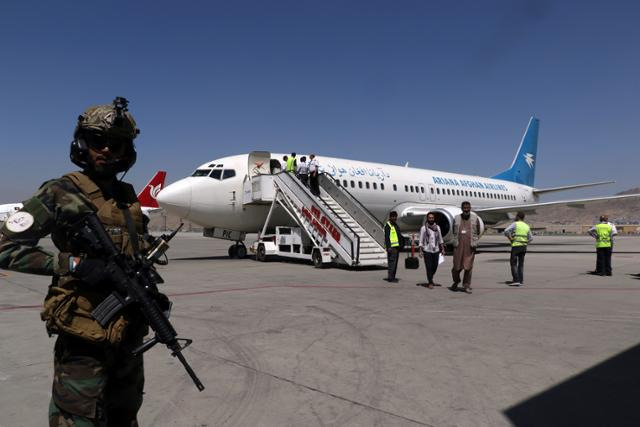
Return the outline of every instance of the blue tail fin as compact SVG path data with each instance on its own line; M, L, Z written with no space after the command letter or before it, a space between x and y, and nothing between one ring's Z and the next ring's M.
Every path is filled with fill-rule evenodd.
M539 124L539 119L532 116L525 132L515 157L509 169L494 176L491 178L505 180L533 187L535 178L535 170L537 155L538 136Z

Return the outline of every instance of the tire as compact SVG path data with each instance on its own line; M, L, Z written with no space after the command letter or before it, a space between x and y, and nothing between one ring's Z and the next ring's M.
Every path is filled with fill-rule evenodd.
M267 257L266 256L266 250L264 244L259 244L256 253L256 260L262 262L266 262Z
M228 250L228 252L229 258L234 259L238 258L237 257L237 254L238 246L234 244L235 245L230 246Z
M320 268L318 269L324 268L324 265L322 261L322 257L320 251L321 250L315 249L312 253L312 261L314 268Z
M237 245L236 253L236 257L239 259L243 259L245 258L247 254L247 250L246 246L242 245Z

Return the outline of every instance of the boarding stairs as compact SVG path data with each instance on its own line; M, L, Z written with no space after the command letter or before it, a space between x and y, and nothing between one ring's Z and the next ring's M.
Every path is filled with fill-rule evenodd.
M323 254L330 253L334 262L351 266L384 266L387 262L382 225L356 199L329 177L323 174L319 178L321 195L317 197L292 174L281 173L272 175L253 176L253 180L272 180L274 191L271 207L261 234L265 234L276 205L280 206L305 232L314 244ZM252 203L260 203L255 197L247 197L246 200Z

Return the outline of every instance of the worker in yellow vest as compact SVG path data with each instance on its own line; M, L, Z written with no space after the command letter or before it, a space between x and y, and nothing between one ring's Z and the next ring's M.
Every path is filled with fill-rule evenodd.
M295 174L296 172L297 163L296 158L296 152L292 153L291 154L286 161L286 167L285 171L288 173L292 173Z
M511 250L510 263L512 278L511 286L519 286L523 285L523 272L524 260L526 253L528 244L532 241L532 234L529 225L524 222L525 212L519 211L516 215L516 221L506 228L504 233L511 243Z
M608 222L608 217L605 215L600 215L600 222L591 228L588 232L590 235L596 239L595 243L597 255L596 271L593 273L602 276L606 275L611 276L612 274L611 260L613 243L613 236L617 234L617 231L614 225Z
M396 274L400 249L404 246L403 238L401 231L396 222L398 216L397 212L393 211L389 215L389 219L384 228L385 244L388 260L388 277L385 279L391 283L397 283L399 280L395 278Z

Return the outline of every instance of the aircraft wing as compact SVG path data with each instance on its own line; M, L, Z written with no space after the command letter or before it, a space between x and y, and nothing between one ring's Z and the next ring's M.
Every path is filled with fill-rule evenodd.
M640 193L635 193L637 194L614 196L602 197L583 199L567 200L547 202L504 206L472 209L481 216L484 214L494 214L507 213L521 211L525 212L536 211L542 208L554 206L566 206L576 208L583 208L588 204L597 202L619 200L633 198L640 198Z

